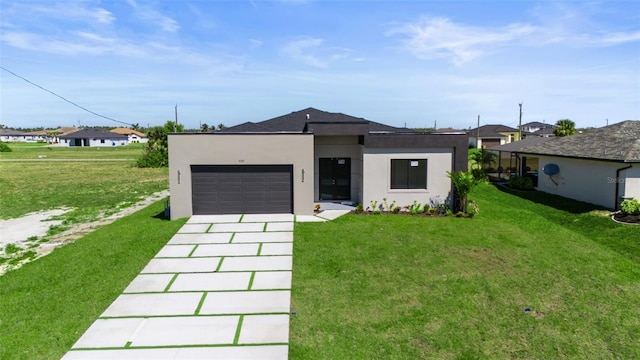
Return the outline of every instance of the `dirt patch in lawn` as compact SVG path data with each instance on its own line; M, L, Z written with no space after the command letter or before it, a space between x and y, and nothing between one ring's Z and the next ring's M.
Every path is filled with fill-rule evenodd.
M134 204L108 216L102 215L96 220L90 222L70 225L69 229L54 235L46 236L50 226L60 224L62 220L50 220L51 217L63 214L72 209L57 209L49 211L29 214L20 218L0 221L0 231L2 235L0 242L0 275L18 268L27 263L50 253L56 248L60 247L72 242L102 226L112 223L116 220L129 215L151 204L168 196L169 192L165 190L154 194Z

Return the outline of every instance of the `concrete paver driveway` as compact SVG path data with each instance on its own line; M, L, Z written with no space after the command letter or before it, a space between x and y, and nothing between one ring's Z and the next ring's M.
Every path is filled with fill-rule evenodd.
M288 359L288 349L294 215L287 214L269 215L245 215L193 216L94 323L62 359L190 359L207 358L230 359Z
M316 216L297 216L289 214L249 215L219 215L193 216L171 239L147 265L116 300L109 306L64 356L63 360L84 359L288 359L288 351L294 221L325 221L333 219L349 211L328 210Z

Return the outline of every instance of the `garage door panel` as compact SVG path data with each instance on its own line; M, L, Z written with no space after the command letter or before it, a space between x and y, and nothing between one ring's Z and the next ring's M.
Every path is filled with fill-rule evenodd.
M293 165L192 165L192 207L194 215L234 213L291 213L293 209L292 204L293 196L292 175Z

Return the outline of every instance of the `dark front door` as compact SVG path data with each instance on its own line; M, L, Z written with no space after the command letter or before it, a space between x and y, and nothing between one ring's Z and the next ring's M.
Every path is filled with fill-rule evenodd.
M350 200L350 179L351 173L350 158L319 158L319 200Z

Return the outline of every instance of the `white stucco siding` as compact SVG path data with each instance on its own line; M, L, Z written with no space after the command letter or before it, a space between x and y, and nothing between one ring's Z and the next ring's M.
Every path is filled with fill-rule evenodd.
M625 198L631 198L640 199L640 164L635 164L631 165L632 167L621 172L621 176L618 180L622 185L620 191L621 196Z
M124 146L128 144L128 143L127 139L122 138L114 139L116 138L112 139L89 139L89 146L100 147L122 146Z
M433 201L440 203L447 201L452 191L451 182L446 173L452 170L453 158L453 148L396 149L365 149L363 156L363 192L364 196L362 202L364 207L370 206L371 201L382 202L385 197L389 203L395 200L397 205L405 206L417 201L423 204ZM427 189L391 189L391 159L427 159Z
M616 184L618 180L616 177L617 170L629 165L623 163L581 159L544 156L539 156L539 169L538 190L598 205L612 209L616 207ZM544 174L543 169L545 165L552 163L558 165L560 170L558 174L550 177Z
M204 133L205 134L181 134L168 136L169 150L169 178L171 202L171 219L192 216L192 198L191 165L293 165L293 203L294 213L298 215L308 215L313 214L313 185L314 181L313 158L313 135L290 135L284 134L256 135L234 134L217 135Z
M319 183L318 179L319 173L319 158L351 158L351 182L350 187L351 197L351 201L362 202L362 156L363 146L358 144L358 136L316 136L314 140L314 171L315 175L314 188L314 201L319 201Z

